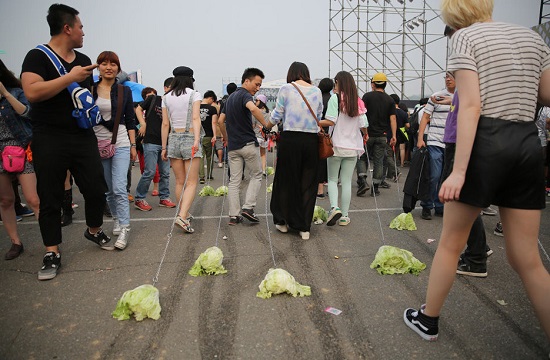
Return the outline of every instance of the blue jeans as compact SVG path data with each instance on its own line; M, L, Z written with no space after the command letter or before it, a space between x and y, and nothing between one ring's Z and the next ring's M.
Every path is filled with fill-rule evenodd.
M127 184L127 180L128 164L130 160L130 147L117 147L114 156L108 159L102 159L105 180L107 184L108 190L106 194L106 199L113 217L118 219L121 225L130 225L130 217L128 196L126 188Z
M442 174L443 170L444 158L444 148L436 146L427 146L428 152L430 156L430 185L431 201L421 202L421 207L430 209L435 208L435 212L442 213L443 211L443 204L439 200L438 194L440 187L440 181Z
M169 185L170 169L170 165L169 161L163 161L161 157L162 146L160 145L146 143L143 144L144 162L144 171L137 186L135 199L141 200L145 199L151 182L154 177L157 165L158 165L160 178L159 183L159 194L160 200L168 199L170 195Z

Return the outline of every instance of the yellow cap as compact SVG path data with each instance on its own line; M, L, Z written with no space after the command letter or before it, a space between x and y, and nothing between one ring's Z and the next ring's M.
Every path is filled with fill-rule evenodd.
M387 76L383 73L379 72L381 73L376 73L372 78L372 82L377 83L383 83L388 81Z

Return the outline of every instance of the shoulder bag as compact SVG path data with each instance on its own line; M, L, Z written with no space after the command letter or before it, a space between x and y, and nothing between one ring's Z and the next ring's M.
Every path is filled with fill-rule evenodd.
M299 93L306 104L313 117L314 117L318 125L321 130L318 133L318 141L319 159L325 159L334 155L333 144L330 135L324 131L323 127L320 124L318 119L307 100L295 83L291 83L296 89Z
M112 140L98 140L98 147L101 159L108 159L114 156L115 150L115 146L117 138L119 125L123 109L122 108L123 105L124 89L123 85L118 84L118 91L117 112L115 117L114 126L112 132Z

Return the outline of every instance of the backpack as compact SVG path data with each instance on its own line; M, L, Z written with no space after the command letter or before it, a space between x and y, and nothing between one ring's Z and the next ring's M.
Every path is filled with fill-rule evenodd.
M409 119L410 128L409 129L410 134L414 137L417 135L419 128L419 124L420 120L419 117L419 113L424 107L423 105L422 107L418 107L411 115Z
M89 129L99 124L102 119L98 107L95 103L91 93L88 89L81 87L78 83L74 82L66 86L73 102L74 108L72 115L76 120L79 127L85 129ZM44 52L48 57L61 76L65 75L67 73L64 67L53 51L52 51L47 47L43 45L38 45L36 48Z

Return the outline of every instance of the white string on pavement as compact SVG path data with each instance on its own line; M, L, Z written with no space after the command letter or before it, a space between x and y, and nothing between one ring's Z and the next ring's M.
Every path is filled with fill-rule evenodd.
M373 169L370 169L371 177L372 193L374 198L377 217L381 233L381 240L384 245L386 244L382 225L378 207L377 200L376 190L374 186L374 184ZM369 161L369 168L371 164L371 162L369 156L368 149L367 145L365 143L365 146L364 146L367 158Z
M269 215L268 208L269 210L268 201L268 176L266 172L265 181L265 205L266 219L267 235L271 253L273 263L275 268L277 267L276 263L275 258L272 242L269 225ZM274 153L273 162L273 167L274 169L275 161L275 157L276 155ZM267 150L266 152L266 157L267 155Z
M219 238L221 227L221 223L223 216L223 212L225 201L226 196L228 196L228 194L224 194L223 196L219 219L217 232L216 237L216 247L219 247ZM226 186L225 183L226 183L227 163L226 165L224 161L223 171L222 182L222 186Z

